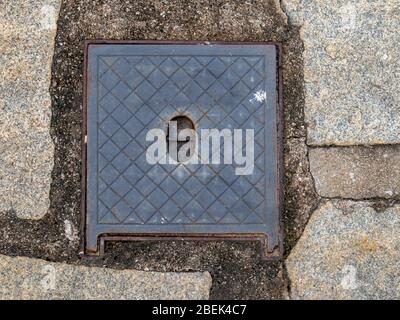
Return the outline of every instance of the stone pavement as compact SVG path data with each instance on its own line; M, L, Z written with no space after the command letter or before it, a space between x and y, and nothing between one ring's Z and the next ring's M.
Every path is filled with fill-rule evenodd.
M400 195L400 146L389 146L352 147L310 148L309 153L311 171L314 177L316 190L321 196L334 198L335 197L356 199L375 198L398 198Z
M304 55L304 75L306 99L305 115L308 131L308 144L317 145L387 144L400 142L400 97L398 90L400 83L400 63L399 59L400 51L398 44L400 40L399 25L399 0L378 1L358 0L340 0L335 2L319 0L282 0L283 7L291 22L301 27L301 33L305 48Z
M0 255L0 300L13 299L94 299L115 300L113 299L132 300L159 299L163 300L176 299L208 299L211 282L211 277L208 272L200 273L171 273L149 272L130 270L115 270L107 268L76 266L60 263L52 263L38 259L18 257L14 258Z
M400 206L395 206L378 213L369 202L359 202L335 200L323 203L313 214L299 242L286 261L287 267L291 281L291 298L296 299L400 299L400 284L399 280L400 272Z
M398 276L400 239L398 235L400 210L398 205L400 185L400 150L397 145L400 140L400 98L399 87L400 61L399 32L400 0L391 0L383 2L362 0L358 1L346 0L333 2L298 0L282 0L283 8L292 23L300 26L304 47L305 116L309 149L310 172L313 176L317 193L324 198L338 199L330 201L324 199L309 221L304 233L286 261L286 265L291 283L291 297L297 299L399 299L400 281Z
M182 3L176 0L170 8L160 1L154 0L145 11L126 12L126 17L114 16L110 5L89 4L93 14L82 15L78 11L62 16L79 21L70 31L70 38L82 34L80 29L89 30L85 37L114 36L125 38L192 38L231 40L246 40L249 33L259 40L277 40L267 32L279 22L290 32L299 28L304 47L304 124L302 118L301 97L290 95L285 104L290 112L285 113L287 138L285 151L288 182L286 186L286 206L291 213L285 217L285 224L294 226L288 234L286 269L290 284L288 296L294 299L398 299L400 290L399 269L400 240L399 236L400 148L395 144L400 144L400 46L400 0L375 1L359 0L340 0L335 2L299 0L274 1L283 20L261 19L257 14L273 3L256 1L238 6L231 1L225 1L216 9L213 3L197 4L191 8L197 33L185 27L188 22L164 26L172 12L178 12ZM49 89L57 19L62 0L15 1L5 0L0 10L0 206L0 218L10 215L17 216L19 227L34 220L45 221L50 203L54 149L50 134L51 114ZM37 259L0 257L0 298L101 298L106 286L109 298L207 298L211 281L208 273L155 273L52 263ZM286 65L284 77L292 71L291 64L301 54L291 41L285 49ZM63 225L56 224L71 242L78 243L77 225L62 219ZM285 92L303 91L292 76L285 79ZM265 283L260 279L258 286L274 286L286 296L281 281ZM3 231L5 239L19 236L26 230L18 227L16 232ZM61 240L50 240L46 246L57 252ZM134 32L121 28L127 24L124 19L133 19ZM25 252L18 243L7 251ZM58 64L76 73L77 65ZM68 135L79 137L79 131L72 128ZM113 16L104 24L101 16ZM121 281L129 278L129 290ZM70 175L79 175L79 172L64 172ZM75 294L70 290L79 283ZM59 201L70 201L61 196Z
M58 13L61 0L38 0L20 1L6 0L1 3L0 14L0 160L0 211L13 210L20 218L39 219L46 214L50 203L49 197L54 151L53 143L50 136L51 104L49 89L51 77L51 66Z

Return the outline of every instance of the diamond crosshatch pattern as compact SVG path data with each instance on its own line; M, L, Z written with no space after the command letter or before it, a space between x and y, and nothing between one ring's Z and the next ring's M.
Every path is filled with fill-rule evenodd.
M268 247L276 246L277 235L272 234L278 222L279 212L270 212L276 208L276 186L277 182L276 141L276 54L274 46L257 46L251 50L246 46L241 46L147 45L96 45L89 53L88 73L90 77L88 88L88 138L87 243L94 242L100 234L171 233L222 234L241 233L245 234L262 233L268 236ZM150 143L145 140L146 133L152 128L165 128L170 119L183 113L194 121L197 130L204 128L255 129L255 161L253 174L245 176L234 175L236 164L160 165L151 165L146 162L146 149ZM258 92L266 92L267 101L255 98ZM271 137L266 130L275 129L275 134ZM266 155L267 150L275 151L275 155ZM265 53L266 48L272 52L271 56Z

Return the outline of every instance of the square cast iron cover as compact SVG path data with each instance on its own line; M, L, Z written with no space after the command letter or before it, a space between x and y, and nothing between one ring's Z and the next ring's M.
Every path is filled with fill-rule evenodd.
M104 240L183 239L261 240L263 257L280 257L282 252L282 232L280 215L282 200L281 117L282 113L279 55L280 47L273 43L230 43L168 42L146 41L142 42L88 41L85 47L85 89L84 114L85 132L82 211L84 222L84 250L86 254L97 254L104 251ZM249 175L235 175L236 164L149 164L146 160L146 149L152 142L146 142L146 133L155 127L167 130L170 119L182 115L192 119L197 133L201 129L254 129L254 172Z

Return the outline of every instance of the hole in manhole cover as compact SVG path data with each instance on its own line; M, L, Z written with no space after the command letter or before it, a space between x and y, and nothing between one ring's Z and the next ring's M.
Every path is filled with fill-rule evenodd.
M281 184L281 104L279 68L279 46L272 43L200 43L136 42L89 42L85 49L85 113L86 133L83 208L83 216L85 220L85 254L98 254L104 250L104 241L141 240L151 239L260 240L264 257L281 256L282 242L280 215L282 191Z
M180 116L176 116L171 119L168 124L167 135L166 139L167 145L167 154L175 161L183 163L189 161L193 156L197 148L198 148L195 129L195 127L191 119L186 116L182 115Z

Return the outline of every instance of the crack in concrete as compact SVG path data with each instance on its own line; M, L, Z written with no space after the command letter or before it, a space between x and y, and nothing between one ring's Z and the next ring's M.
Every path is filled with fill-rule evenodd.
M292 300L292 289L290 276L288 271L286 263L286 259L285 259L282 264L283 266L283 278L285 279L286 283L286 291L288 295L288 300Z
M400 143L392 143L372 144L360 144L340 145L335 144L325 145L321 145L309 144L307 143L308 148L314 149L318 149L318 148L322 149L341 148L355 148L360 147L369 148L374 149L372 148L387 147L393 147L400 146Z
M340 201L364 202L378 203L387 204L387 208L392 207L392 206L400 203L400 197L392 198L373 197L367 198L360 198L340 197L321 197L322 200L329 201L335 200Z
M283 0L274 0L278 13L284 18L285 23L289 25L291 24L290 19L290 18L287 14L283 8L282 1Z

